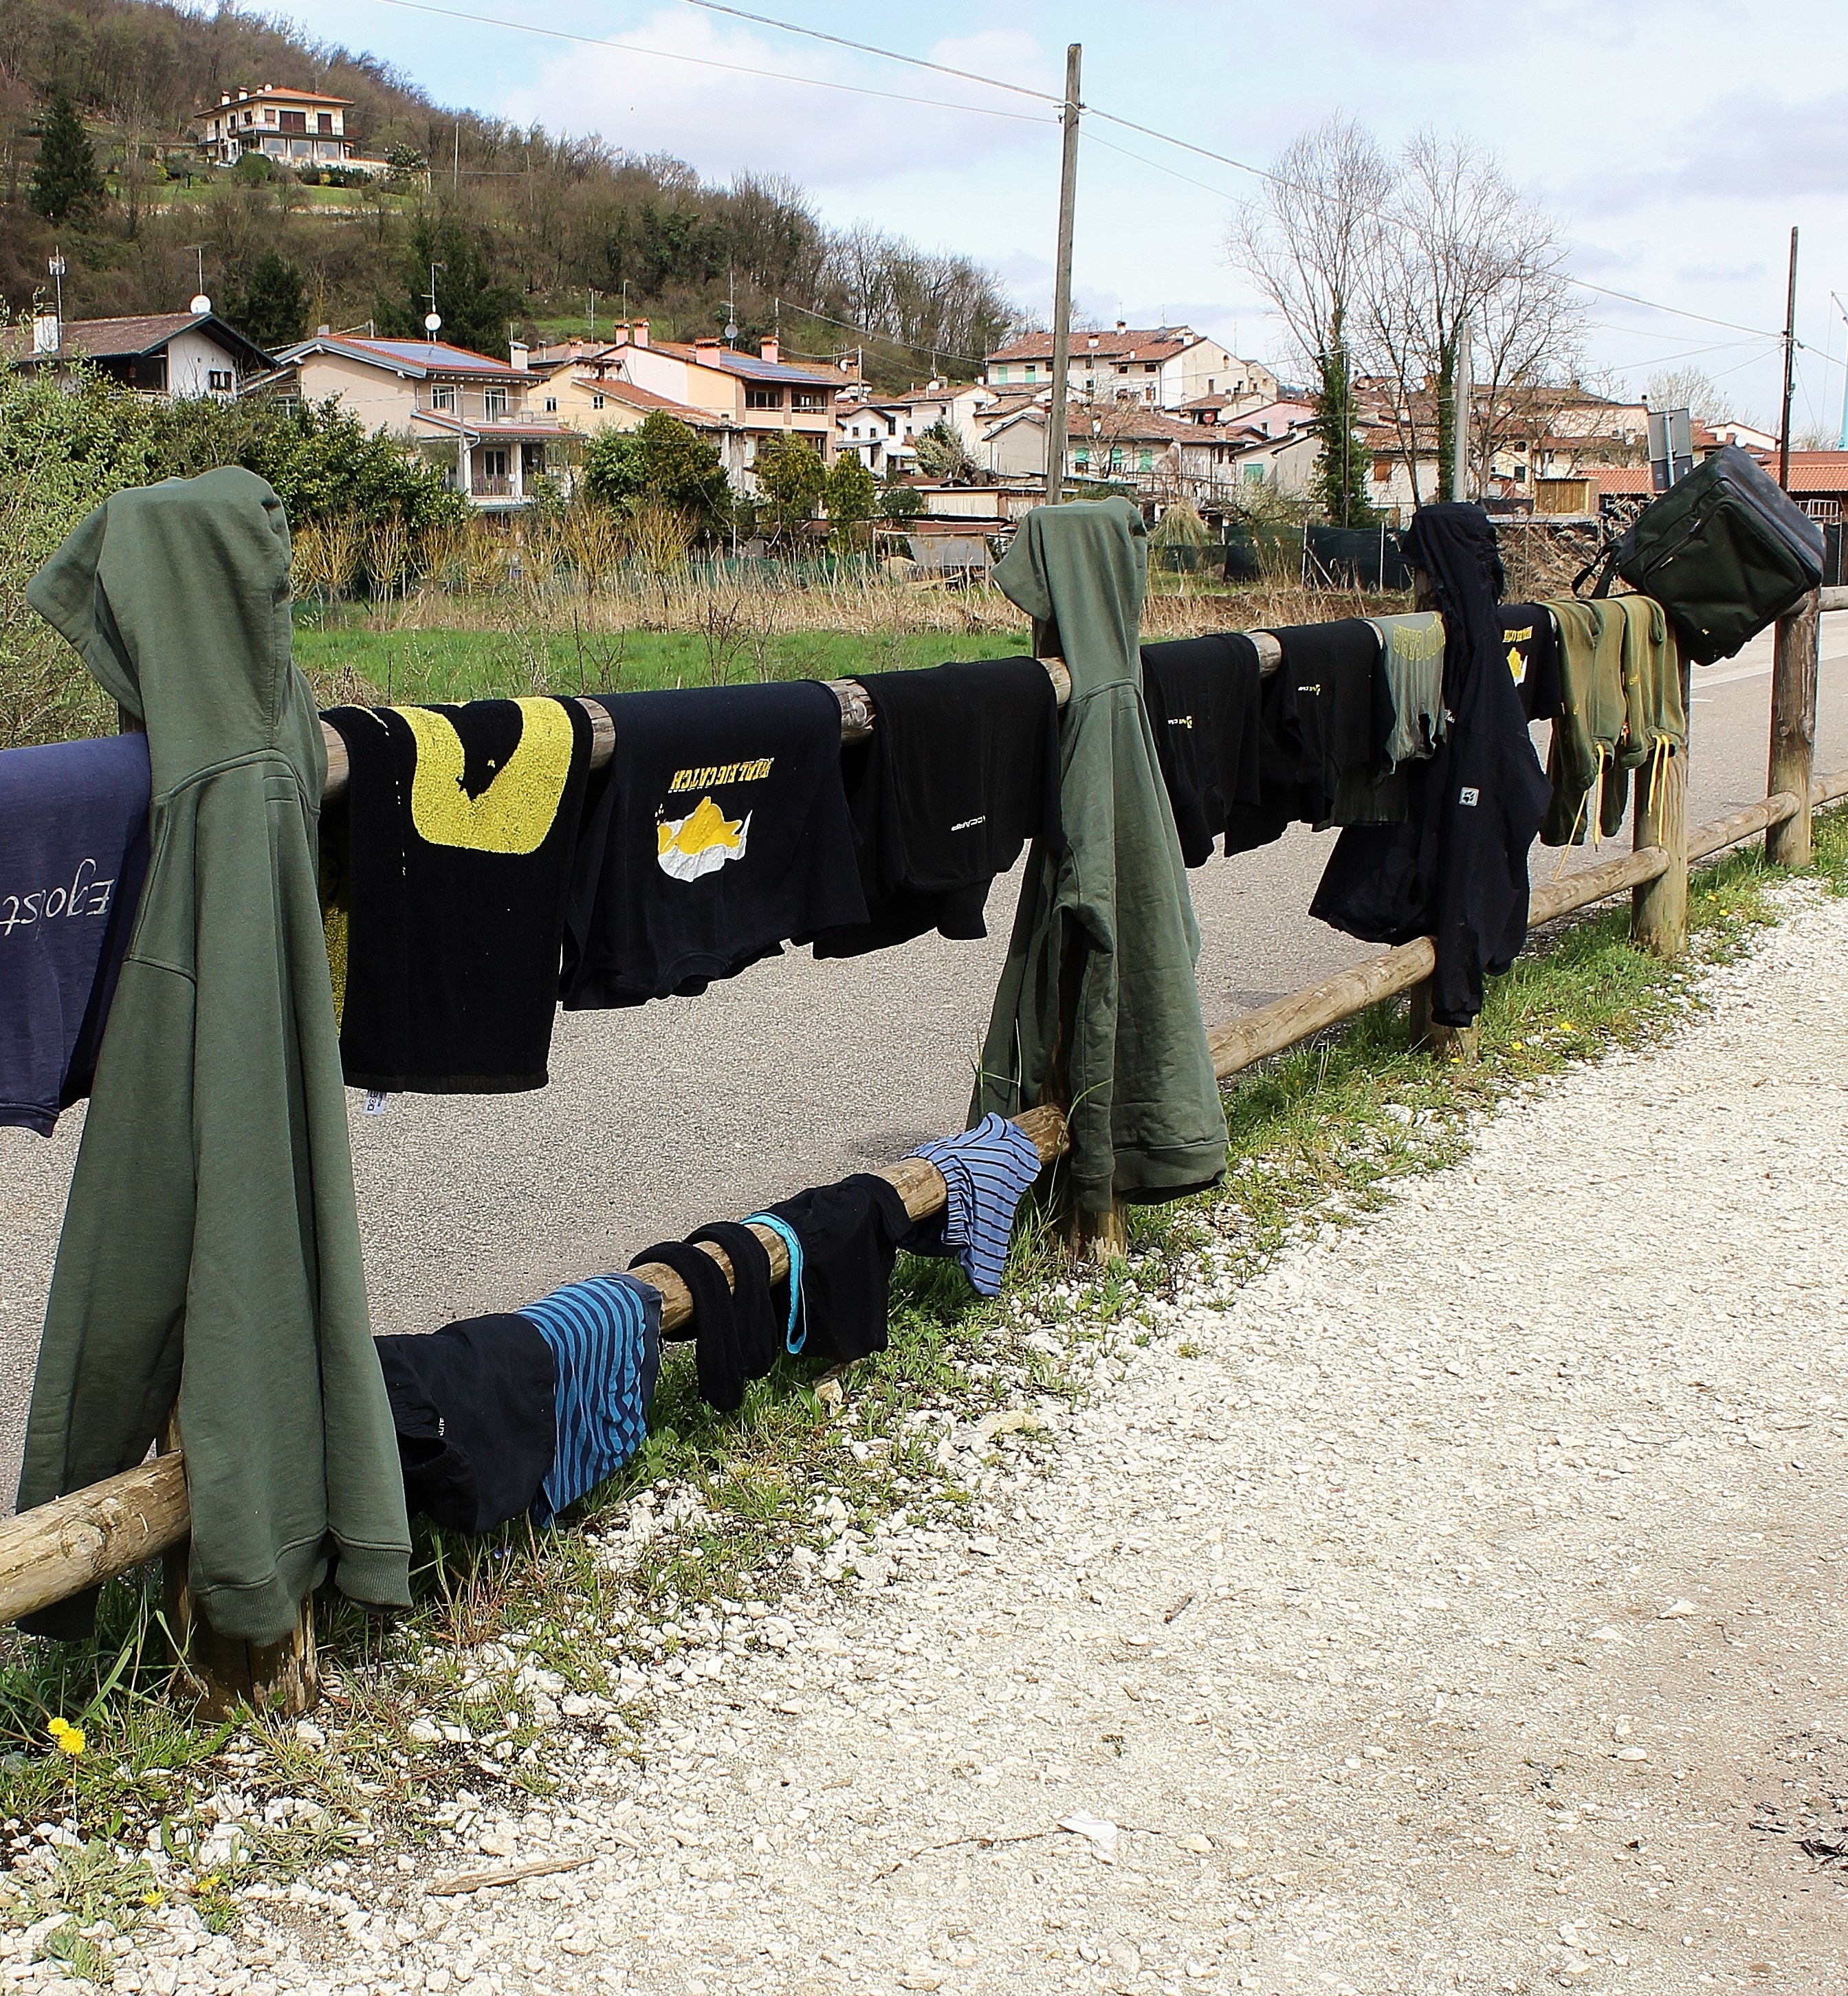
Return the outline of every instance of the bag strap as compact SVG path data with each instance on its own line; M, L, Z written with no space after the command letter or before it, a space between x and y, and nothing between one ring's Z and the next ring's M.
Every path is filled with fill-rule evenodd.
M1602 572L1589 594L1593 599L1609 597L1619 559L1619 546L1614 542L1599 552L1575 576L1571 586L1571 593L1574 597L1582 595L1581 584L1602 566Z

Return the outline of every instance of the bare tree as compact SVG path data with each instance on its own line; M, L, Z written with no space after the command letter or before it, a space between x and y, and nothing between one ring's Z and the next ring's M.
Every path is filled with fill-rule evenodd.
M1272 163L1262 194L1235 213L1227 243L1230 260L1253 277L1282 320L1296 357L1316 377L1318 423L1323 445L1317 497L1330 518L1344 523L1368 515L1355 432L1351 355L1354 322L1370 277L1380 267L1376 243L1379 215L1393 195L1395 172L1371 132L1352 119L1337 115L1292 142Z
M1468 456L1478 487L1499 449L1532 423L1548 384L1571 380L1579 356L1583 313L1564 271L1564 248L1551 217L1514 187L1496 157L1464 135L1445 136L1428 129L1413 136L1404 148L1393 198L1382 212L1369 287L1370 334L1388 380L1390 410L1416 489L1419 453L1435 446L1440 497L1451 497L1454 379L1460 348L1467 331L1475 392L1468 415Z
M1659 410L1686 408L1695 423L1708 426L1729 420L1736 414L1730 400L1702 368L1686 366L1652 373L1647 381L1644 396L1650 408Z

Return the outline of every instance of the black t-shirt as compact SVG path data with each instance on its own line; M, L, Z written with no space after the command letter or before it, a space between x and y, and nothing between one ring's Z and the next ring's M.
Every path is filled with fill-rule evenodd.
M1557 631L1550 612L1540 603L1500 606L1504 652L1520 696L1523 711L1529 722L1558 718L1563 710Z
M630 1006L669 995L696 995L801 934L868 919L841 772L841 709L835 693L817 681L620 695L606 698L618 737L612 762L587 815L570 890L564 955L564 1002L568 1010Z
M1285 628L1275 631L1283 652L1277 679L1280 737L1286 752L1293 750L1303 799L1297 814L1315 824L1329 819L1340 778L1368 770L1376 760L1378 726L1374 688L1380 651L1378 633L1368 621L1353 618L1323 624Z
M953 940L985 937L985 903L993 879L1012 866L1028 838L1060 848L1058 711L1051 678L1039 660L1024 658L948 663L934 669L867 676L860 680L873 703L872 736L843 752L842 765L869 921L812 937L817 957L845 956L907 941L933 928Z
M1261 804L1260 758L1261 673L1257 649L1244 634L1216 634L1203 638L1144 645L1141 652L1144 701L1186 865L1197 868L1211 855L1215 838L1227 830L1229 813L1254 811Z
M492 1093L545 1086L568 883L588 767L590 723L576 701L535 698L433 707L334 709L325 717L345 741L350 762L343 861L349 939L340 1044L349 1085L391 1092Z

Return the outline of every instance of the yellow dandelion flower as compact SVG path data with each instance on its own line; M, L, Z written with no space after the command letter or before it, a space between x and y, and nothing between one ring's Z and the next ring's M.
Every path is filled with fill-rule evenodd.
M86 1750L86 1737L81 1729L62 1722L52 1733L58 1750L73 1758L81 1756Z

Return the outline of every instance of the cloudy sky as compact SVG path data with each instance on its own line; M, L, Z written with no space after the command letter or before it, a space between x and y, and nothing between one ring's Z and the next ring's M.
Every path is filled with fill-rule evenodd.
M1514 178L1557 215L1575 275L1674 311L1591 294L1591 360L1633 384L1667 364L1703 367L1745 412L1770 419L1777 404L1788 229L1802 229L1796 429L1836 429L1842 420L1847 332L1830 292L1848 292L1848 15L1835 0L1140 0L1134 5L937 0L927 11L823 0L755 0L755 11L1015 84L1056 93L1068 41L1083 44L1086 103L1234 159L1258 163L1335 110L1360 119L1391 145L1423 125L1464 131L1499 152ZM510 24L474 24L377 0L301 0L290 10L315 34L375 51L444 102L677 155L718 179L746 169L798 179L830 222L866 221L993 264L1020 299L1043 312L1050 301L1058 138L1049 108L1031 98L909 68L669 0L583 0L563 11L518 0L452 0L458 10ZM1109 124L1089 124L1081 163L1075 253L1077 304L1098 319L1186 320L1264 358L1283 359L1278 330L1222 250L1230 209L1257 184L1236 170ZM533 33L565 25L592 43Z

